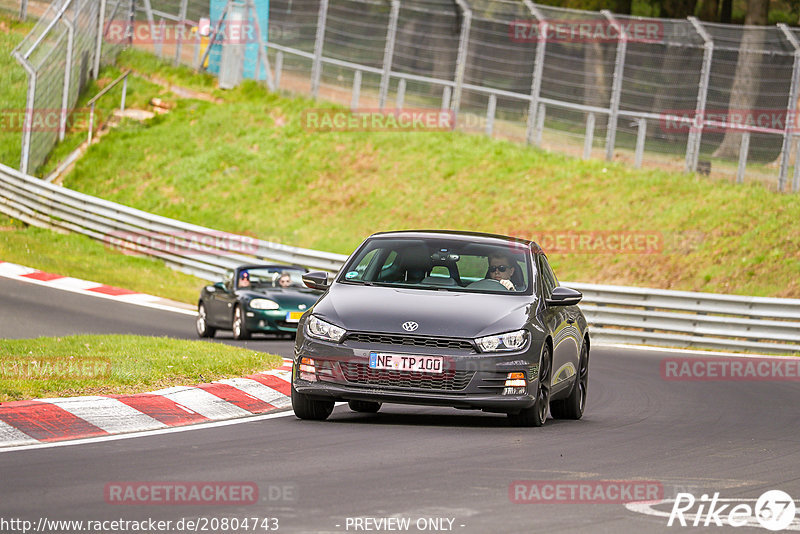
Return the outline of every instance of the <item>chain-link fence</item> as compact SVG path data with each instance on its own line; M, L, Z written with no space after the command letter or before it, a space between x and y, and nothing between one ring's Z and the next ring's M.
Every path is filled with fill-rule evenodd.
M703 23L691 17L686 20L650 19L537 5L526 0L122 0L107 0L105 41L121 44L112 34L124 28L125 44L142 47L170 60L219 73L226 85L244 77L266 80L269 86L362 108L424 107L453 109L460 129L521 141L586 158L601 157L645 165L768 182L780 190L800 190L800 165L794 165L800 137L795 114L800 73L800 30L784 26L752 27Z

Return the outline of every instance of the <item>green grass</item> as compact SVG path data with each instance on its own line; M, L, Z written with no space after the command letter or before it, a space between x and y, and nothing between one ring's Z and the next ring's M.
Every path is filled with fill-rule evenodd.
M206 283L202 280L170 269L161 262L154 259L123 254L87 237L76 234L63 235L49 230L26 226L0 214L0 261L16 263L53 273L94 281L189 303L196 303L200 288Z
M278 367L281 362L281 357L221 344L163 338L125 335L83 335L19 340L4 340L0 347L0 402L35 398L134 393L144 392L177 385L186 385L212 381L227 377L237 377Z
M411 228L444 228L493 232L528 237L552 232L589 231L633 232L658 235L667 246L655 254L553 254L552 259L559 277L566 280L759 295L800 296L800 204L796 195L776 194L757 184L737 184L657 170L640 170L600 161L583 161L477 135L457 133L321 133L304 130L300 116L309 108L336 108L301 98L286 99L250 82L228 92L214 91L223 104L179 99L173 112L142 124L126 123L90 149L64 183L81 191L177 219L293 245L348 254L366 236L376 231ZM131 52L122 62L137 62L137 70L152 69L158 76L192 80L189 69L169 67ZM681 244L685 236L692 238L691 247ZM192 83L196 88L206 83L204 77Z
M21 152L22 132L7 126L12 116L16 117L26 109L27 75L22 66L10 54L33 27L33 22L19 22L9 15L0 12L0 125L0 162L15 168L19 167Z

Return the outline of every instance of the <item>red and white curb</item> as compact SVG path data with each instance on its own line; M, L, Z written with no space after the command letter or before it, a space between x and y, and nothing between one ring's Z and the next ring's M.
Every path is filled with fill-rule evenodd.
M291 406L290 394L291 360L285 360L280 368L239 378L226 379L191 387L179 386L146 393L124 395L88 396L17 401L0 404L0 447L12 447L152 430L245 417L281 410Z
M89 281L46 272L12 263L0 261L0 276L24 282L96 297L110 299L137 305L191 315L197 315L194 307L188 304L173 301L159 297L130 290Z

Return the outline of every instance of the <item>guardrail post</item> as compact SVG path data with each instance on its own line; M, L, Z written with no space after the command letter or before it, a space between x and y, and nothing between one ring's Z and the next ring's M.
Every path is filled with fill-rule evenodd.
M616 50L615 67L613 76L611 98L609 105L609 116L606 137L606 160L613 160L617 125L626 54L627 44L627 36L624 30L613 16L609 10L602 10L601 12L611 25L617 30L619 37Z
M186 23L188 0L181 0L179 11L179 22L178 22L180 29L176 36L176 48L175 52L174 65L177 66L180 64L184 32L186 31Z
M490 137L493 135L493 130L495 118L496 110L496 94L492 93L489 97L487 108L486 125L486 135Z
M360 70L356 70L354 76L353 81L351 101L351 109L353 110L357 109L360 97L360 92L362 80L362 73Z
M67 27L67 45L64 72L61 109L58 140L63 141L65 136L67 117L68 113L71 73L73 60L74 38L74 27L72 23L62 18L61 22Z
M313 60L311 78L311 92L312 98L316 99L318 95L322 66L322 59L324 40L326 27L327 13L329 0L321 0L319 9Z
M456 115L459 110L462 90L468 56L468 51L472 12L466 0L455 0L462 12L462 21L455 75L453 95L450 105L452 110Z
M277 51L275 59L275 71L274 82L276 91L279 89L280 85L283 63L283 51Z
M741 138L737 172L737 183L743 183L743 180L745 172L748 156L750 140L750 131L744 131Z
M406 88L406 80L403 78L401 78L398 83L396 98L396 109L402 109L404 102L404 96Z
M546 37L548 29L548 24L540 10L535 6L531 0L523 0L524 4L536 19L538 27L538 32L534 68L532 78L528 116L526 131L526 143L532 144L536 136L534 132L537 122L537 113L541 89L546 46Z
M21 0L20 6L19 17L20 21L25 21L27 17L28 0Z
M120 112L124 112L126 104L127 86L128 81L127 83L128 74L130 73L126 73L123 79L123 85L121 99L120 108Z
M800 44L796 38L785 24L779 23L778 27L794 49L792 77L787 106L787 112L785 122L778 182L778 191L783 192L787 179L791 146L790 145L792 130L797 120L796 115L796 107L798 95L798 84L800 81Z
M391 0L391 6L390 15L383 60L383 71L381 77L379 92L379 109L384 109L387 97L391 74L391 69L396 39L396 32L398 23L400 4L399 0Z
M583 159L587 160L591 158L591 154L593 143L593 139L595 127L596 118L594 112L589 112L587 115L586 124L584 144L583 155Z
M90 114L88 132L88 142L90 145L93 137L94 124L95 108L95 103L90 104Z
M103 38L104 34L105 18L106 4L106 0L100 0L100 4L98 12L98 17L97 32L95 46L95 52L93 66L93 79L97 80L99 73L101 59Z
M705 113L714 47L713 39L696 17L688 17L688 20L704 42L704 50L694 118L691 125L687 142L685 168L685 172L696 172L698 163L702 137L705 121Z
M645 146L647 123L644 118L639 118L637 122L637 136L635 152L635 157L634 168L641 168L642 164L644 148Z

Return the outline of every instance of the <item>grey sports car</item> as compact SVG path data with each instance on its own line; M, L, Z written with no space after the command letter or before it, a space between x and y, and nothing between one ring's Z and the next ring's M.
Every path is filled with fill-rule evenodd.
M327 291L298 324L291 388L293 408L298 418L323 420L329 416L336 401L347 401L352 411L377 413L383 402L443 406L506 413L514 425L542 426L549 412L554 418L579 419L584 413L588 380L590 339L585 318L577 305L583 296L577 291L560 286L541 248L532 241L487 234L441 231L407 231L375 234L366 239L348 259L340 273L331 280L325 272L307 273L302 277L307 286Z

